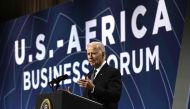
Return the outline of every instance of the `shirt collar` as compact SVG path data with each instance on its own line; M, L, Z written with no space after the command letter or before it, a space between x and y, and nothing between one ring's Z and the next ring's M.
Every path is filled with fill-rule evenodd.
M101 65L101 66L96 69L96 73L98 73L104 65L106 62L105 60Z

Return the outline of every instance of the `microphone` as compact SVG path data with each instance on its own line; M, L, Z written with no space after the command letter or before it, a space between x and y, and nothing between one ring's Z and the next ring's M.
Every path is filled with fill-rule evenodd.
M59 76L59 77L55 79L51 79L53 80L48 83L51 87L52 86L55 84L58 85L60 81L62 81L66 79L68 79L69 76L66 74L65 75Z

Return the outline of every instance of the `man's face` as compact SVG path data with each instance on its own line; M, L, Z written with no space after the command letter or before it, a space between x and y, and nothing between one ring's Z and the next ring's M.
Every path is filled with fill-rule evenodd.
M96 45L91 45L87 47L87 57L90 64L92 66L95 68L97 68L101 65L104 60L104 54L100 49L96 48Z

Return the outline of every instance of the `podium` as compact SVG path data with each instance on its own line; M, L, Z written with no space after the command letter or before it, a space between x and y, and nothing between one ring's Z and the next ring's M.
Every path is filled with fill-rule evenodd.
M66 91L59 90L50 94L42 94L37 96L36 109L102 109L102 104L96 102L81 96L70 93Z

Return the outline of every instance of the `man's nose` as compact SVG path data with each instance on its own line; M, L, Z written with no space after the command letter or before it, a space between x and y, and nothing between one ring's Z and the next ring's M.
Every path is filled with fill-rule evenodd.
M92 54L90 52L89 57L92 58Z

